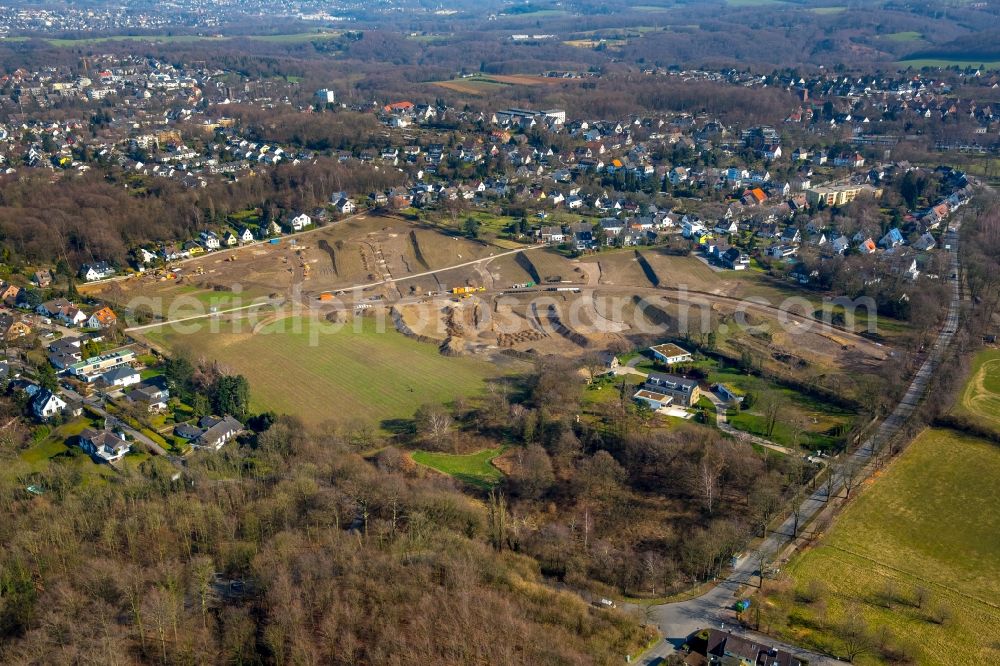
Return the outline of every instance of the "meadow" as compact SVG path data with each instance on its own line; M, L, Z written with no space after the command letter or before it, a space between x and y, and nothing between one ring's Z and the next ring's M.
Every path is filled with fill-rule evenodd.
M922 433L901 456L850 504L817 546L797 556L786 569L791 582L770 584L762 609L762 628L801 645L844 657L852 647L843 627L848 619L862 619L871 636L853 662L863 664L883 663L884 653L877 644L884 642L916 663L1000 663L1000 647L991 633L1000 623L1000 513L996 509L996 488L1000 482L1000 447L950 430L929 429Z
M515 364L502 367L480 358L442 356L436 347L408 338L394 330L390 322L382 333L371 318L360 318L339 328L305 317L291 317L261 324L254 333L246 320L218 321L218 333L206 326L193 333L183 334L168 327L150 329L143 334L152 342L175 352L183 351L195 358L214 359L230 371L243 374L250 381L252 409L299 415L308 426L329 422L380 422L387 428L396 420L411 418L418 407L425 403L444 404L460 396L473 397L481 393L488 379L520 368Z
M467 454L452 454L423 451L417 451L412 454L412 459L417 463L451 476L470 485L484 489L488 489L495 485L503 476L501 471L492 464L493 460L503 453L504 447L498 447Z
M956 415L965 417L980 425L1000 432L1000 348L981 351L975 358L970 377L954 409Z
M925 67L932 68L948 68L952 67L965 68L982 68L988 70L1000 70L1000 61L984 61L935 58L925 58L923 59L913 59L898 61L897 66L904 68L911 67L916 69L920 69Z

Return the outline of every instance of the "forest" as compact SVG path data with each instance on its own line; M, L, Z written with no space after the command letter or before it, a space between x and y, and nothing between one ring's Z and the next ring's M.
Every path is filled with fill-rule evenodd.
M399 172L378 172L366 166L346 167L329 158L319 158L313 163L279 166L264 174L230 183L214 182L201 189L186 188L178 182L124 172L104 174L89 172L53 183L45 174L6 176L0 186L0 238L8 260L16 266L62 259L70 267L97 260L124 263L130 250L140 244L190 238L209 225L222 223L230 213L261 207L266 215L276 218L325 204L330 192L346 190L363 192L390 187L403 179Z

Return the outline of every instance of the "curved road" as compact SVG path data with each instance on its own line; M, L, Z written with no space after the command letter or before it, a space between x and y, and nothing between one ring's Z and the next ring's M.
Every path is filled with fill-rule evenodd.
M684 642L689 635L699 629L730 622L732 614L729 610L735 601L738 590L755 578L759 557L755 554L741 559L726 579L705 594L692 600L653 607L653 614L664 639L641 658L641 664L658 664ZM920 402L954 335L959 322L961 302L959 279L950 278L952 288L952 295L946 320L928 355L895 409L880 425L876 432L849 457L860 465L865 465L865 474L869 473L867 466L875 450L897 433L913 413ZM790 515L756 549L770 560L784 548L792 537L796 517ZM820 488L802 501L797 524L804 525L827 505L826 488ZM811 664L828 664L837 663L833 659L762 637L767 643L808 658ZM952 274L958 274L958 237L957 225L946 232L944 242L950 245L952 257ZM842 479L834 478L833 495L837 494L844 485ZM754 636L753 632L745 632L749 636Z

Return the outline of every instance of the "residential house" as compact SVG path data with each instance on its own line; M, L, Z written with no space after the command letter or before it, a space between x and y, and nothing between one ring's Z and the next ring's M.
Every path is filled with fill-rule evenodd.
M112 387L120 387L122 388L140 383L140 377L139 372L129 365L123 365L110 369L101 376L102 380Z
M714 228L714 232L721 234L733 234L737 233L739 229L738 224L735 220L732 219L724 220L719 221Z
M0 301L2 301L6 304L11 306L15 305L22 291L20 287L9 283L0 288Z
M254 236L252 232L248 227L244 227L240 232L238 237L239 243L251 243L255 240Z
M715 386L715 391L719 396L720 398L728 403L742 403L745 397L743 392L729 384L720 383Z
M36 312L45 317L54 317L65 309L73 306L73 304L64 298L59 298L44 302L36 307Z
M40 388L34 396L31 403L32 411L37 418L41 420L47 420L60 413L66 408L67 404L62 398L48 389Z
M683 222L682 231L682 235L686 238L697 238L703 234L706 230L705 225L699 221L695 220L688 220Z
M649 350L655 359L669 365L691 361L692 357L691 353L672 343L666 343L650 347Z
M296 232L300 231L312 224L312 220L309 215L302 213L290 219L287 224L288 227L291 231Z
M662 409L668 406L673 402L673 398L669 395L643 386L633 395L633 399L646 404L654 410Z
M147 405L148 412L157 412L165 410L170 396L168 387L164 377L158 376L144 381L137 384L133 390L128 393L126 397L130 401Z
M341 214L348 215L355 213L357 209L356 204L350 199L346 197L342 197L333 204L335 209Z
M115 271L108 263L103 261L92 264L85 264L81 267L80 276L87 281L91 281L105 279L114 275Z
M597 245L591 228L575 230L574 233L574 240L576 251L584 251L593 250Z
M29 324L24 321L16 319L8 313L0 313L0 338L6 341L11 341L25 336L30 334L32 330Z
M850 246L850 240L846 236L842 235L830 242L831 249L835 254L842 255Z
M121 436L109 430L99 431L91 428L87 428L79 434L79 446L96 461L111 464L117 462L127 454L131 448L130 444Z
M913 248L919 251L928 251L933 249L936 245L936 240L930 232L925 232L918 240L913 243Z
M700 390L696 381L687 379L676 375L650 372L643 386L644 389L669 396L674 403L679 403L689 407L695 404L700 397Z
M750 263L749 257L739 249L734 247L730 247L719 256L720 263L725 267L731 270L746 270Z
M609 370L614 370L620 366L620 362L617 355L610 351L606 350L600 352L598 357L603 367Z
M202 434L204 430L196 426L185 423L180 423L175 426L174 431L174 435L188 441L194 440Z
M786 258L794 256L798 253L798 248L790 245L777 244L767 249L768 256L775 258Z
M79 308L73 305L56 314L56 318L68 327L73 327L81 324L87 321L88 319L87 315Z
M220 249L221 245L221 242L217 234L211 231L204 231L199 234L201 245L207 250L212 251Z
M87 328L108 328L117 324L117 316L110 307L104 306L91 314L87 321Z
M780 238L780 242L786 244L797 244L801 242L801 234L797 226L789 226L784 229Z
M199 448L211 448L217 450L243 430L243 426L238 420L228 415L222 418L212 417L203 417L198 425L203 429L202 433L192 440L192 445Z
M233 247L239 244L239 241L236 235L231 231L227 231L224 235L222 240L223 244L227 247Z
M85 382L93 382L101 378L105 372L116 367L127 365L135 360L135 352L130 349L124 348L86 359L70 365L67 369L70 374Z
M878 245L885 249L893 248L903 244L905 242L901 232L898 228L891 228L879 242Z
M565 234L562 228L558 226L545 226L547 227L542 227L539 233L542 242L550 244L558 244L565 241Z
M861 242L858 248L860 252L866 254L870 254L874 253L878 249L875 243L872 238L868 238Z
M46 269L33 272L32 278L32 282L40 288L47 288L51 286L52 278L51 272Z
M81 342L80 338L70 338L64 337L50 344L48 350L48 359L57 370L62 370L81 360L81 352L80 348Z
M802 666L802 662L790 653L758 642L743 636L738 636L715 629L708 629L708 640L697 639L692 646L692 656L700 659L689 663L720 664L736 666Z

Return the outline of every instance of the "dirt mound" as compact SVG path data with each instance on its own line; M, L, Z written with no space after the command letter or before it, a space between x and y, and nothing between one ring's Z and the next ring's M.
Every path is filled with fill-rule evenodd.
M448 336L439 347L440 353L446 356L457 356L464 355L465 351L464 339L454 336Z

